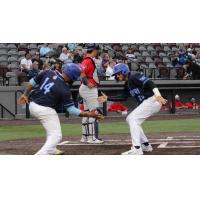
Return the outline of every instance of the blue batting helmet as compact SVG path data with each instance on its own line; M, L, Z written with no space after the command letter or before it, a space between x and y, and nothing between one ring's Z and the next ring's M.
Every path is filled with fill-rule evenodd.
M72 81L76 81L80 76L81 75L81 71L79 65L77 64L71 63L67 63L69 64L66 64L62 67L64 68L64 72Z
M120 73L121 71L122 75L127 76L130 71L129 70L128 66L126 64L120 63L116 65L115 65L113 69L113 75L111 76L114 76L119 73Z

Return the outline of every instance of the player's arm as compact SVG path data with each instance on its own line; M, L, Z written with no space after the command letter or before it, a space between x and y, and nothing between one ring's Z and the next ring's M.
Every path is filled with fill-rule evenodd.
M43 72L38 75L39 76L34 77L31 79L30 80L27 86L26 87L25 91L24 92L21 96L18 101L18 103L22 105L27 104L29 103L28 98L29 95L31 91L36 85L40 83L41 80L45 73L46 72Z
M66 105L65 108L68 113L69 111L70 116L71 115L82 117L89 117L94 118L98 120L102 120L104 118L103 115L100 114L96 111L88 112L82 111L75 107L74 104L70 104L72 105Z
M105 93L101 92L102 96L99 96L97 100L100 102L98 103L102 103L108 101L119 102L126 101L130 95L129 94L126 87L125 86L123 93L119 95L113 96L107 96Z
M94 88L92 87L96 86L89 82L89 81L85 73L83 72L82 72L80 77L82 81L85 81L83 82L87 84L86 85L90 88Z
M154 82L149 79L146 79L143 83L143 88L148 88L152 90L154 94L156 99L161 105L165 105L167 102L167 100L163 98L159 90L155 84L154 83Z

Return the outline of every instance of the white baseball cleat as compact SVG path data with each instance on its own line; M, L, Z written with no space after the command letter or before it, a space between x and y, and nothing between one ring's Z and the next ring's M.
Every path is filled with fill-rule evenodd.
M133 146L130 150L123 153L120 155L143 155L143 153L142 148L137 149L134 147Z
M142 148L143 152L152 152L153 150L152 146L150 145L152 144L146 145L142 144Z
M88 139L87 137L83 136L82 137L80 141L82 143L87 143Z
M102 140L96 139L98 138L89 137L87 141L87 143L92 144L101 144L105 142Z
M52 155L63 155L64 153L65 152L56 148L54 154Z

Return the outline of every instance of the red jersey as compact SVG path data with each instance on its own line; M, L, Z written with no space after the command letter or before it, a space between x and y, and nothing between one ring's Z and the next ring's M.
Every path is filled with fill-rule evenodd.
M196 104L193 105L191 102L188 102L184 105L189 109L200 109L200 105Z
M94 78L95 76L96 75L97 78L97 74L94 73L96 73L96 67L94 61L93 62L92 58L88 57L86 57L82 62L80 65L81 70L86 76L88 80L91 84L96 85L98 84L97 81L96 82ZM83 80L83 84L86 85L86 84Z

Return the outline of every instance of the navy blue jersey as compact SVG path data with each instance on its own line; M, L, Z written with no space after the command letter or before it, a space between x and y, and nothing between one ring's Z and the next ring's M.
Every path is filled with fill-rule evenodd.
M146 99L153 96L154 94L152 90L156 87L154 83L149 79L143 75L138 73L132 74L130 72L128 80L125 85L124 90L122 95L116 96L108 97L108 100L111 101L123 101L127 100L128 97L132 96L136 97L135 98L139 105L140 104Z
M37 86L31 93L30 97L30 101L32 101L42 106L50 107L55 109L59 104L64 104L66 108L67 107L74 105L74 104L71 97L71 93L69 87L69 86L64 80L62 76L59 72L55 71L47 70L34 77L33 79Z
M134 74L130 74L127 85L130 95L135 97L138 103L141 103L146 99L153 96L154 95L153 91L152 91L155 87L154 83L149 79L143 75L138 73Z

